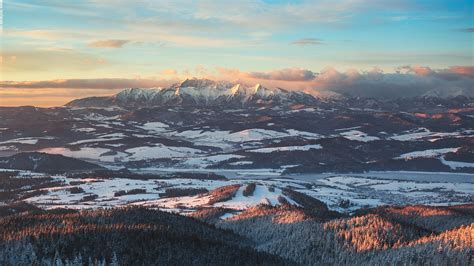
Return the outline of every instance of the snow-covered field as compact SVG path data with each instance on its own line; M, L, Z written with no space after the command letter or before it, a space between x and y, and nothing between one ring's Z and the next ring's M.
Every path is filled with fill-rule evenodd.
M463 162L453 161L449 161L444 158L444 156L443 155L440 159L442 163L448 166L452 169L463 168L474 168L474 162Z
M38 143L38 141L43 139L46 140L50 139L54 139L54 137L50 137L46 136L47 137L28 137L12 139L0 142L0 146L2 144L26 144L33 145Z
M247 152L264 153L278 152L287 151L307 151L311 149L320 149L323 147L322 146L318 144L313 144L315 145L294 146L275 147L267 148L263 148L257 149L247 150Z
M44 188L43 193L24 200L46 209L64 207L77 209L134 205L140 205L178 212L189 213L200 207L222 207L237 210L241 210L259 204L279 205L283 200L298 206L296 200L283 193L283 189L289 188L320 200L326 203L330 209L346 212L350 212L363 207L372 207L382 205L397 205L414 204L443 205L469 203L474 200L474 176L470 176L473 182L458 182L420 181L393 179L387 179L348 175L335 175L309 181L288 178L276 177L238 179L218 180L205 180L181 178L177 179L151 179L145 180L122 178L99 179L95 178L73 179L60 175L52 178L64 181L64 186ZM211 190L228 185L241 185L232 198L224 201L210 204L208 200L212 199L212 194L205 193L192 196L174 197L160 197L168 188L176 188L185 189L190 188ZM244 196L243 191L248 183L256 183L256 188L252 195ZM21 172L21 177L29 176L34 177L40 175L29 172ZM120 191L128 191L142 189L132 194L116 194ZM345 206L340 202L350 202Z
M108 154L112 150L108 149L95 147L86 147L80 148L76 150L72 150L68 148L62 147L57 147L53 148L45 148L38 151L51 154L60 154L65 156L70 157L81 159L86 159L99 161L104 162L113 162L117 159L121 158L126 155L124 153Z
M433 141L446 137L450 137L471 136L474 132L474 130L465 130L461 132L433 132L425 128L418 128L418 129L405 132L402 134L397 134L389 138L389 139L401 141L414 141L424 139L428 139L429 141Z
M340 133L340 135L347 139L351 140L355 140L363 142L373 141L375 140L379 140L379 138L374 136L370 136L363 132L356 130L351 130L346 132Z
M259 142L264 140L277 139L298 136L309 139L317 139L321 137L320 135L314 133L295 130L291 129L284 131L279 131L257 128L252 129L247 129L236 132L215 130L188 130L180 132L170 132L166 135L177 137L191 141L199 145L205 145L219 147L225 150L228 150L240 143L253 142Z
M398 180L390 180L364 177L344 176L336 176L322 179L315 183L323 186L314 190L311 194L336 209L337 204L342 198L350 201L352 206L349 209L355 209L362 206L393 205L411 204L442 205L457 204L471 202L474 198L474 183L438 182L421 182Z
M346 138L350 144L347 150L350 166L364 168L358 165L360 161L378 163L385 160L400 159L394 163L396 168L387 166L388 169L402 169L411 162L400 161L418 158L435 158L452 169L464 172L472 171L474 164L463 159L466 143L456 140L455 144L437 145L436 140L443 139L463 138L468 145L468 138L474 134L474 130L462 128L452 132L435 132L423 127L402 131L377 132L364 124L348 127L338 126L332 129L305 127L304 123L294 128L281 121L266 122L269 116L259 115L264 123L249 123L245 119L237 123L211 122L185 123L173 116L151 116L141 120L128 119L106 108L99 111L79 112L75 115L69 132L63 136L29 136L25 134L12 134L0 140L0 154L9 155L25 151L35 151L61 155L89 161L113 169L126 167L130 168L153 169L174 168L178 171L201 170L220 168L255 168L249 170L257 174L265 167L268 175L272 176L285 170L285 163L300 167L289 171L312 171L312 162L316 165L330 165L343 156L336 153L340 147L336 139ZM380 157L365 159L373 152L379 152L375 147L379 141L404 142L398 153L387 152L386 159L384 153L380 151ZM458 151L462 151L458 157L462 161L449 161L444 159L445 154ZM239 115L252 116L243 109L225 110L234 116ZM333 166L328 166L328 171L339 171L338 166L346 163L345 161ZM181 110L171 108L164 112L178 112ZM195 115L204 110L196 110L189 113ZM429 142L430 145L420 146L421 141ZM267 160L271 155L275 155L275 160ZM429 165L421 168L429 171ZM283 155L291 159L286 162ZM305 158L306 154L315 159ZM439 169L443 166L433 164Z
M201 153L201 150L191 148L183 147L178 147L168 146L161 144L157 144L153 146L134 147L136 148L127 149L126 152L132 154L129 159L132 160L142 160L158 158L163 158L186 157L190 157L195 155Z
M444 154L452 152L456 152L459 148L444 148L442 149L433 149L420 151L416 151L408 153L403 154L396 158L394 159L403 159L407 160L415 158L430 158L437 157Z

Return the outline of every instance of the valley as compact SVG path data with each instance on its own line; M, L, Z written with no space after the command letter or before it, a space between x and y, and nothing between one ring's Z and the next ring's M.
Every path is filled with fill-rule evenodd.
M135 107L147 99L153 103L155 92L146 94L147 89L125 91L107 99L108 106L92 102L96 98L73 102L64 107L52 108L18 107L14 108L0 108L0 151L5 155L32 151L63 155L96 163L111 169L127 168L139 170L169 168L196 170L207 169L270 169L287 174L300 173L395 171L474 172L473 155L474 122L472 102L468 98L454 100L448 103L441 99L426 98L423 107L418 99L413 99L413 108L424 108L424 113L392 110L397 103L371 100L371 104L362 109L347 106L353 99L317 99L307 94L296 99L292 92L265 90L268 95L253 94L240 99L240 107L230 104L219 105L204 97L214 90L222 94L218 83L212 86L211 81L189 80L173 88L181 92L162 105ZM215 102L221 96L213 96ZM184 87L193 85L206 87Z
M171 261L167 254L195 264L245 264L258 261L265 265L353 264L406 263L456 262L467 266L472 258L472 241L467 236L473 226L474 178L474 106L470 97L444 98L426 97L387 101L344 97L320 98L284 90L192 79L167 88L127 89L113 96L79 99L61 107L48 108L28 107L0 107L0 218L0 238L0 262L12 261L19 251L22 261L49 264L55 259L75 265L84 260L94 260L93 265L131 262L136 251L114 242L107 242L108 250L76 248L74 242L92 238L94 245L99 245L101 237L135 243L134 233L147 240L151 236L161 240L142 249L141 262ZM56 223L68 223L67 229L58 227ZM7 228L19 229L19 236ZM423 257L424 253L437 254L433 257ZM222 253L213 258L211 250ZM22 239L21 234L30 236L32 240ZM51 233L44 228L56 228Z

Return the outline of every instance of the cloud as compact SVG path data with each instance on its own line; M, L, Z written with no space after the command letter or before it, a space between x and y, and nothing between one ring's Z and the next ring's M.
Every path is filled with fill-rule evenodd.
M104 96L113 94L118 92L122 89L86 89L76 90L78 89L37 88L27 89L29 88L13 89L0 89L0 106L16 106L29 105L45 107L52 106L60 106L75 99L92 96Z
M302 46L313 45L321 45L322 43L323 42L319 39L313 38L301 38L303 39L299 39L292 42L289 44Z
M472 67L457 66L446 69L434 70L428 67L416 66L413 67L405 66L398 69L406 70L393 73L384 73L377 69L367 72L361 72L353 70L343 72L339 72L333 69L327 69L321 72L314 81L313 86L319 90L327 90L349 95L362 97L389 98L396 98L420 96L432 92L442 96L462 94L474 97L474 77L472 74Z
M4 81L0 82L0 88L17 88L51 88L74 89L121 89L133 87L161 87L168 86L176 82L176 79L161 79L157 80L153 79L127 79L113 78L107 79L64 79L58 80L36 81Z
M474 32L474 28L472 27L468 28L461 29L461 31L468 32Z
M97 48L121 48L126 44L130 42L129 40L123 40L109 39L107 40L99 40L91 42L87 45L90 47Z
M119 22L124 26L118 30L114 28L108 29L103 29L99 27L95 29L86 28L80 29L62 29L40 30L16 29L7 29L3 32L5 36L18 37L30 40L34 40L35 44L40 44L44 46L50 46L52 43L61 44L65 42L87 43L89 48L120 48L127 44L148 44L161 45L169 43L181 46L196 46L213 47L253 45L258 40L264 39L265 35L262 33L255 35L255 33L249 34L247 39L241 38L235 35L220 35L212 28L207 28L203 31L199 26L189 25L184 25L181 23L168 25L169 23L154 19L144 19L135 21ZM100 39L105 35L109 36L111 39ZM211 33L206 35L198 34L201 32L206 32ZM120 38L127 36L126 40Z
M239 80L243 81L248 80L252 82L257 81L290 81L294 82L305 81L310 81L315 78L316 74L310 70L303 69L299 68L290 68L275 70L264 72L262 71L246 72L235 69L217 67L215 73L209 70L206 71L207 75L205 76L212 79Z
M134 42L145 42L152 39L156 42L169 42L175 44L189 46L234 46L251 45L257 42L265 43L274 33L297 30L302 27L309 28L319 25L332 26L350 25L357 14L362 14L369 10L384 10L388 8L394 11L404 11L411 5L407 0L400 1L378 0L341 0L337 1L321 0L316 2L307 0L275 3L263 0L220 1L216 0L196 1L187 0L161 1L138 0L134 1L120 0L90 0L71 3L60 3L56 1L41 1L41 4L14 4L20 9L30 10L43 9L45 5L52 16L66 14L71 21L88 21L87 26L72 29L63 27L43 29L6 29L7 34L34 39L43 39L64 41L65 39L83 42L92 41L90 47L104 47L119 48L125 44L116 41L122 41L123 36ZM312 40L308 38L306 42L308 46ZM111 40L100 40L104 36Z
M452 66L446 69L434 70L428 67L424 66L414 65L416 66L403 66L398 68L398 70L406 71L407 73L411 73L415 74L419 76L429 76L449 80L455 80L468 77L469 78L474 78L474 66Z
M418 96L433 92L441 96L462 94L474 97L474 66L455 66L444 69L435 69L425 66L402 66L394 73L385 73L377 67L370 71L360 71L352 69L342 72L330 67L324 69L318 73L309 70L297 68L275 70L267 72L244 72L234 69L217 68L217 75L208 77L215 79L222 79L242 82L246 84L260 83L265 86L272 87L280 87L292 90L300 90L317 96L327 92L334 92L352 96L381 98L388 99Z
M162 71L161 70L161 75L166 76L173 77L177 77L178 75L178 71L174 69L166 69Z
M60 106L72 100L85 97L96 96L109 96L119 92L125 88L132 87L167 87L179 81L172 79L163 79L159 80L147 79L72 79L58 80L36 81L0 81L0 106L19 106L24 105L45 106Z
M447 70L448 73L455 74L468 77L474 78L474 66L453 66L448 69Z
M58 73L64 74L73 73L81 73L88 72L92 74L98 69L110 66L109 62L103 57L92 54L66 49L62 50L58 49L42 50L27 50L23 48L19 50L4 49L2 55L3 61L0 67L3 76L3 80L18 80L27 76L31 79L40 79Z
M302 69L298 68L292 68L288 69L275 70L268 72L252 72L248 73L248 77L256 79L274 80L287 81L305 81L312 80L316 77L315 73L309 70Z
M433 74L435 72L430 68L425 66L421 66L417 65L413 66L407 65L408 66L403 66L398 68L399 71L406 71L406 73L410 73L422 76L425 76Z
M212 70L199 66L192 72L186 73L185 70L180 78L195 76L201 78L239 82L246 85L253 85L257 83L273 88L278 87L293 90L303 91L317 96L324 93L334 92L351 96L380 98L387 99L418 96L433 92L441 96L462 94L474 97L474 66L454 66L444 69L434 69L424 66L401 66L393 73L384 73L381 69L375 68L370 71L360 71L352 69L342 72L330 67L317 73L307 69L291 68L269 71L249 72L236 69L218 68ZM166 79L79 79L16 82L12 81L4 81L0 83L0 87L12 89L50 89L54 88L63 89L77 89L77 94L83 94L84 89L109 90L114 91L125 88L134 87L167 87L179 81L176 70L169 69L162 73Z

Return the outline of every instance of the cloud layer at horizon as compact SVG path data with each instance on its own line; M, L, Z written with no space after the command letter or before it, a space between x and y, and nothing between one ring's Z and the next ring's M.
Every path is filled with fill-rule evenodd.
M212 70L198 68L196 78L206 78L216 80L222 80L244 84L250 86L258 83L271 88L279 87L291 90L300 90L318 96L331 92L358 97L371 97L389 99L394 98L418 96L430 93L444 97L448 96L465 95L474 97L474 66L456 66L445 69L434 69L424 66L402 66L394 73L385 73L379 69L367 71L348 70L344 72L340 72L333 68L326 68L318 73L306 69L296 68L282 69L265 72L245 72L233 69L219 68ZM82 89L88 90L89 95L95 95L94 90L100 91L100 95L112 94L124 88L135 87L147 88L154 87L167 87L182 80L177 70L168 70L169 77L165 79L123 79L119 78L105 79L77 79L38 81L5 81L0 83L0 87L4 90L39 89L52 89L69 90L68 95L75 96L75 92L80 96L84 96Z

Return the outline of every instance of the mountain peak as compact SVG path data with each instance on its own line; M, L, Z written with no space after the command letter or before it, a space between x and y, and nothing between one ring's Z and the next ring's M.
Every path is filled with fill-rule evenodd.
M215 86L216 84L216 82L212 80L207 79L203 79L191 78L192 79L187 78L179 84L179 87L191 87L200 88L204 87Z
M240 93L245 92L241 84L239 83L238 83L234 85L230 90L232 96L234 96Z
M267 98L281 93L279 89L271 89L264 87L260 84L256 84L254 87L254 95L258 96L259 97Z

